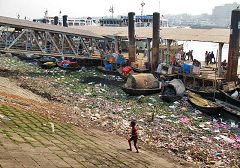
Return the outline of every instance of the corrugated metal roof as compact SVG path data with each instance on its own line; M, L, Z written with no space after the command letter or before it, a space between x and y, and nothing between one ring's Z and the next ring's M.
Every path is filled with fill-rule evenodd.
M229 29L199 29L179 28L161 28L160 33L160 37L163 39L169 39L181 41L200 41L205 42L224 43L229 43L229 39L230 31ZM104 36L113 36L128 37L128 27L113 27L93 26L83 26L78 29L82 29L91 31L99 35ZM140 39L152 38L152 28L150 27L136 27L135 30L136 37Z
M102 38L102 36L98 34L96 34L90 31L82 29L78 29L74 28L66 27L55 25L41 23L24 20L11 18L7 17L0 16L0 24L5 25L7 25L19 28L32 28L36 30L46 30L51 32L64 33L71 35L76 35L84 37L91 37L98 38Z

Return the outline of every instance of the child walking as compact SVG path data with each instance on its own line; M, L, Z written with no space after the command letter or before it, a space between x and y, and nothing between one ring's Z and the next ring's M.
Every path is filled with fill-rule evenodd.
M130 127L131 126L132 127L131 132L131 136L128 140L129 145L130 149L128 150L132 151L131 142L132 140L134 142L134 146L136 150L137 153L139 153L137 146L136 146L138 138L137 129L135 126L136 126L136 122L135 121L131 121Z

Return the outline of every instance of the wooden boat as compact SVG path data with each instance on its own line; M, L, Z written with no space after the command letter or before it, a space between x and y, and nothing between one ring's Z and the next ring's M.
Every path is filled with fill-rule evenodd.
M185 90L186 90L184 85L180 79L173 79L173 80L167 83L167 85L165 85L162 93L161 98L162 100L167 102L171 102L179 100L183 97Z
M226 111L226 112L236 116L239 117L240 117L240 108L229 103L219 100L216 99L216 103L222 106L223 106L224 111L222 112Z
M38 63L41 67L45 69L49 69L55 67L57 64L57 59L55 57L45 56L41 58L40 58L38 62Z
M124 86L122 86L121 89L127 94L133 96L145 95L149 95L159 93L161 92L161 88L151 89L140 89L128 88Z
M209 91L211 92L199 90L188 88L186 89L197 94L203 97L204 98L208 99L209 98L214 98L215 97L216 99L223 100L224 102L224 100L221 93L220 92L216 90L215 92L215 96L214 95L214 91Z
M70 70L77 70L81 68L79 64L75 61L64 60L62 61L57 62L57 66L61 68L61 69Z
M119 75L119 72L116 70L107 70L103 67L102 66L98 66L97 69L99 71L105 74L112 75Z
M240 107L240 99L237 99L230 96L237 90L235 89L233 90L228 92L222 91L224 90L219 90L222 95L225 99L225 101L235 106Z
M132 66L133 71L139 73L150 73L150 70L148 69L141 69L133 67Z
M216 115L218 114L222 111L223 107L214 102L203 98L199 95L190 91L189 91L188 95L188 99L191 105L197 109L205 113L212 115Z

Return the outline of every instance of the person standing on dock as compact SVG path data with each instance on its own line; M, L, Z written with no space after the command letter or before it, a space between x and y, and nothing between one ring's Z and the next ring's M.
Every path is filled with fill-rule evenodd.
M186 54L188 57L188 61L193 61L193 50L189 50Z
M190 58L190 49L186 54L187 58L188 56L187 60L191 59Z
M193 50L191 50L190 53L190 58L192 62L193 60Z
M208 65L210 59L210 55L208 51L206 51L205 54L205 65Z
M136 46L136 54L139 55L139 48L140 47Z
M213 51L212 51L210 55L210 63L213 64L215 63L215 57ZM214 58L214 62L212 61Z
M147 47L145 47L144 52L144 57L147 57L148 53L148 51Z

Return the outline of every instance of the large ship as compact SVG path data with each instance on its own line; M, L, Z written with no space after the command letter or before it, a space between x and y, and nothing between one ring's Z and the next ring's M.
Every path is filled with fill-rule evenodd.
M73 27L82 26L101 26L120 27L124 27L128 25L128 17L126 16L121 16L117 18L115 18L111 17L111 18L87 17L81 17L75 18L71 17L67 17L67 25L70 27L75 26ZM142 16L135 16L135 26L138 27L152 27L153 17L152 15L144 15ZM32 21L39 22L43 22L45 23L54 24L54 17L45 17L40 19L35 19ZM162 17L160 19L160 27L168 27L168 20ZM62 25L63 21L63 18L61 17L57 17L58 21L58 25Z
M95 25L99 25L99 20L98 18L86 17L73 18L69 17L71 18L67 18L67 23L69 27L74 26L84 26L91 25L91 26ZM54 17L43 17L45 18L37 19L33 19L33 21L38 22L45 22L50 24L54 24ZM58 19L58 25L62 25L63 23L63 18L61 17L57 17Z

